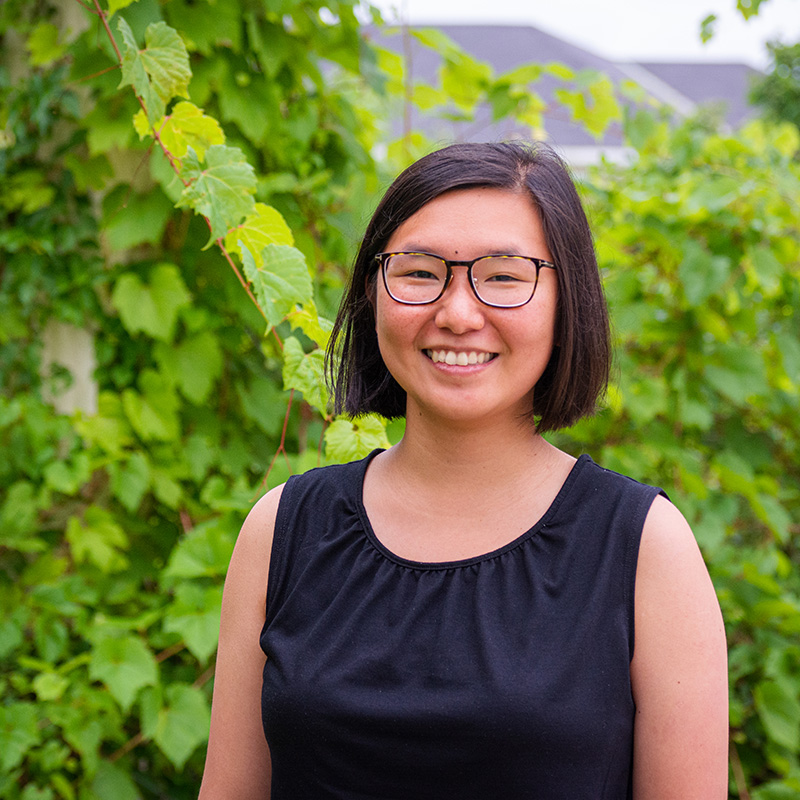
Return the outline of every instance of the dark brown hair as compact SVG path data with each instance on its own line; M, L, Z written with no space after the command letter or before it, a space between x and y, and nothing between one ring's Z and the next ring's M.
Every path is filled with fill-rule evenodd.
M539 432L563 428L592 413L607 384L610 364L610 342L608 316L588 221L565 163L550 147L541 143L458 143L425 156L405 170L386 191L366 229L334 326L327 354L326 374L331 385L335 411L355 416L375 412L389 418L405 416L406 393L388 372L379 351L373 307L366 289L377 273L374 256L382 251L391 235L402 223L436 197L455 189L489 187L528 194L539 213L546 242L557 268L559 289L554 349L546 369L534 388L534 411Z

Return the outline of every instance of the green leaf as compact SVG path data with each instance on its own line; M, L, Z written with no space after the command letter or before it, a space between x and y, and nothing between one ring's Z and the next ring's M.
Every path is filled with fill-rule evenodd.
M294 247L271 244L264 248L261 254L262 265L257 266L253 257L248 249L240 242L245 275L253 286L256 298L265 314L269 325L274 326L278 324L298 305L303 306L311 301L313 289L310 274L303 254Z
M70 683L69 679L63 676L53 672L44 672L36 676L33 681L33 688L39 701L55 701L60 700Z
M701 21L700 38L703 44L707 43L714 35L717 18L716 14L709 14Z
M782 332L775 335L778 348L786 375L793 386L796 388L800 387L800 340L796 335L792 335L787 332Z
M699 215L706 217L725 208L738 196L742 189L741 182L732 176L722 175L723 176L705 175L693 188L686 200L685 208L687 213L691 215Z
M574 120L583 124L587 131L597 138L601 136L611 122L621 120L622 114L613 85L606 76L597 76L585 88L576 90L560 89L555 90L554 94L561 103L570 109Z
M557 62L551 62L543 66L545 71L549 74L564 81L575 79L575 72L564 64Z
M163 22L154 23L148 26L145 35L146 48L140 51L130 28L124 18L119 18L118 28L123 38L122 78L119 87L130 85L143 101L151 124L164 115L167 103L175 96L188 97L188 84L191 77L188 54L184 44L178 33Z
M196 335L185 339L176 346L159 345L156 349L156 357L163 373L171 378L187 399L196 404L203 404L208 398L215 383L222 371L222 354L216 337L209 331L204 331Z
M104 200L107 221L103 227L103 231L107 245L112 251L124 251L141 244L149 244L156 245L161 239L173 210L173 206L169 199L161 192L157 191L144 194L132 193L126 185L110 195Z
M461 109L471 114L477 101L482 94L488 90L492 76L492 70L489 64L477 60L462 52L454 52L445 55L443 64L440 69L440 77L442 89L446 96Z
M70 546L73 558L78 563L92 563L106 573L117 572L125 568L128 563L123 551L128 548L128 539L121 527L115 522L113 517L105 510L91 505L85 512L82 520L77 517L72 517L67 521L66 538Z
M133 513L138 509L145 494L150 486L151 480L150 469L146 456L141 452L134 452L125 464L114 462L108 466L111 479L111 488L113 493L122 504L129 512Z
M753 694L759 716L770 739L780 745L794 752L800 749L800 704L796 695L788 694L779 683L772 681L763 681L755 687Z
M46 614L41 614L34 619L34 639L38 653L47 663L56 663L63 659L69 644L69 634L66 625L57 617Z
M45 479L48 486L64 494L71 495L75 494L82 485L88 482L90 475L90 467L88 454L79 452L71 463L64 461L56 461L48 464L44 471Z
M102 681L124 710L130 709L138 693L143 687L156 685L158 681L158 667L154 656L142 639L132 634L118 638L107 637L100 640L92 649L89 673L91 679Z
M199 661L205 663L217 648L220 620L220 612L222 597L222 586L202 587L185 581L177 587L173 603L169 606L164 619L164 631L170 633L177 633L183 640L188 648Z
M519 84L529 89L530 84L538 82L540 79L544 70L543 64L535 63L530 63L515 68L503 74L498 78L498 82L503 82L511 84Z
M35 705L28 702L14 702L0 707L0 767L4 772L9 771L21 764L29 750L41 741L41 735L38 716Z
M108 0L108 14L109 18L113 16L117 11L125 8L129 6L133 3L139 0Z
M155 497L170 508L177 510L183 496L183 492L180 483L176 480L169 473L162 469L154 468L152 486Z
M197 525L181 539L172 551L162 576L168 579L224 576L226 572L233 550L236 534L235 529L224 517Z
M705 375L710 385L736 405L743 405L752 396L762 394L767 390L765 370L762 356L758 352L742 347L731 347L720 351L724 356L724 362L706 364Z
M94 797L98 800L141 800L141 796L134 782L125 769L120 768L117 764L106 761L101 761L91 786Z
M104 391L99 394L98 401L98 413L94 416L75 420L75 431L89 444L95 444L105 452L118 457L133 440L132 431L125 417L120 398L112 392Z
M6 492L6 497L0 509L0 544L7 546L14 546L10 544L17 538L21 539L35 532L37 525L37 510L33 485L25 481L19 481L10 485Z
M175 105L170 114L159 119L152 127L141 109L134 119L134 125L141 139L152 135L152 128L157 131L161 142L173 157L181 159L187 154L189 146L194 150L199 160L204 160L207 148L213 145L222 145L225 141L225 135L218 121L204 114L203 110L185 100Z
M39 22L28 37L27 48L30 54L30 63L35 66L47 66L62 57L66 51L66 45L59 41L59 28L51 23Z
M766 296L773 297L779 293L781 286L781 278L784 273L784 266L769 248L760 246L753 249L749 254L751 263L759 285Z
M252 213L246 218L242 224L235 227L226 235L225 242L226 249L230 252L237 252L242 259L244 258L243 247L251 253L258 268L263 265L262 252L266 246L272 244L290 246L294 244L294 238L282 215L274 208L263 203L256 203Z
M752 17L758 14L761 3L765 2L767 0L737 0L736 6L744 19L748 20Z
M699 243L692 239L687 239L684 249L683 259L679 267L679 277L688 303L693 306L703 305L709 297L722 288L730 275L731 265L729 258L722 256L713 256Z
M386 433L386 421L375 415L366 415L355 419L341 418L334 420L325 432L326 455L329 462L345 463L362 458L377 448L387 449L390 445Z
M320 348L324 350L327 346L333 326L330 320L319 316L315 304L309 300L302 308L296 309L287 315L288 320L294 328L298 328Z
M126 414L137 434L144 440L168 441L177 439L180 431L179 410L179 400L171 384L160 374L152 370L143 370L139 382L142 391L139 393L132 389L126 389L122 396L122 404Z
M82 192L89 189L100 190L105 189L114 173L108 158L105 154L101 154L85 157L81 157L76 151L65 154L64 163L75 179L76 185Z
M288 337L284 340L283 359L283 380L285 389L294 389L302 392L304 399L323 414L327 413L328 396L324 378L324 352L316 348L306 355L300 342L294 337Z
M171 264L159 264L151 272L149 285L144 285L136 273L125 273L118 280L114 288L111 299L114 306L118 311L123 324L128 332L133 334L142 332L166 342L171 342L179 311L190 304L191 297L180 275L178 268Z
M760 520L765 523L782 543L788 543L790 536L790 529L793 521L791 516L777 498L762 493L752 501L753 508Z
M190 686L174 683L166 688L167 705L159 711L154 736L156 742L161 750L179 771L196 748L207 741L210 718L210 713L206 699L201 690Z
M21 645L24 639L23 632L28 612L26 608L19 607L5 619L0 622L0 659L4 659L8 656Z
M46 176L37 170L30 169L18 171L3 180L3 190L0 194L0 206L9 212L20 211L25 214L31 214L50 205L55 197L55 190L47 181Z
M204 167L190 146L182 163L181 176L188 184L183 191L179 206L190 207L207 218L211 227L211 235L207 247L218 239L224 237L228 230L240 224L254 209L253 195L256 189L256 181L253 168L246 160L240 149L222 145L212 145L206 150Z

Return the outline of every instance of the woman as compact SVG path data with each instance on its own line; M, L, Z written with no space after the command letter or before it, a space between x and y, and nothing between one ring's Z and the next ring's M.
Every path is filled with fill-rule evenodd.
M633 798L637 800L720 800L727 795L727 699L725 638L712 585L688 525L662 493L551 447L541 436L591 412L609 374L608 323L591 236L578 196L563 163L545 145L461 144L433 153L410 167L390 187L370 222L334 330L332 348L341 354L334 387L337 410L407 417L403 441L354 464L313 470L264 495L250 515L237 542L225 588L209 747L201 798L437 798Z

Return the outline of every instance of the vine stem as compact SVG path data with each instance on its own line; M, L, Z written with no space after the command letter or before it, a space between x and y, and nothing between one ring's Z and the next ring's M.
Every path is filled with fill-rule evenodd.
M95 12L99 17L104 27L116 54L119 64L121 65L123 59L112 32L111 31L108 22L108 18L106 13L99 4L99 0L93 0L96 11ZM85 5L81 1L80 5ZM139 99L140 103L142 102L140 97Z
M250 299L266 321L266 314L258 302L248 284L233 260L232 256L225 246L222 237L216 239L217 245ZM157 129L152 124L150 127L153 137L163 152L173 170L185 188L190 183L181 177L178 160L164 143ZM121 67L123 58L109 25L107 13L101 7L98 0L93 0L95 13L100 19L115 52L118 60L117 68ZM147 109L142 97L133 91L143 111L147 114ZM206 215L202 215L210 231L212 228L211 223ZM282 348L282 342L276 333L275 335L280 347ZM81 0L75 1L88 8Z
M136 734L117 750L109 756L107 760L111 763L115 762L137 747L140 744L144 741L144 736L141 731Z
M234 272L240 283L265 320L267 320L266 314L257 301L252 292L247 282L244 278L224 245L223 239L221 237L216 240L216 244L218 245L229 265ZM210 230L211 226L209 220L205 218Z
M748 790L743 767L732 735L731 734L729 742L730 761L735 783L740 800L751 800L751 796Z
M285 441L289 418L294 397L294 389L291 389L281 435L281 439L279 445L274 454L256 493L252 498L251 502L255 500L258 495L264 488L275 463L282 451L291 473L291 465L288 460L288 455L285 449Z

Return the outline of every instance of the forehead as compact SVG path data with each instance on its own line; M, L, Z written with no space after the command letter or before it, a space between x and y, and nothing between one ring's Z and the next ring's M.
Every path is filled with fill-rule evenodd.
M400 225L388 240L386 249L390 251L405 250L424 250L451 258L472 258L491 253L517 254L550 258L538 211L530 197L524 193L494 188L469 188L450 191L430 201Z

